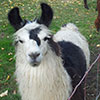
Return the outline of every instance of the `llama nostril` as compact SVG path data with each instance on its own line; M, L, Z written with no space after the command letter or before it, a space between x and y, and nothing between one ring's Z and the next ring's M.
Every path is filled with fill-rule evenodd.
M28 55L32 58L30 59L35 59L41 54L39 53L32 53Z

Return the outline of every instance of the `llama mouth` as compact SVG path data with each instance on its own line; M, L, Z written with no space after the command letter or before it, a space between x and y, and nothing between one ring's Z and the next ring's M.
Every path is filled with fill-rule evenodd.
M33 64L33 66L38 67L39 64Z
M30 64L34 67L38 67L40 64L40 62L34 62Z

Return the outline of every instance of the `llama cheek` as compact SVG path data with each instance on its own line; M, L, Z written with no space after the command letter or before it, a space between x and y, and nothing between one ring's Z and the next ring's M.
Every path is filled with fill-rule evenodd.
M33 61L28 55L27 57L27 61L30 63L34 62Z
M42 56L45 56L47 54L48 48L47 44L44 44L43 47L41 47ZM45 46L44 47L44 45L45 45Z
M41 61L43 57L41 53L40 55L36 60L37 62L41 62Z

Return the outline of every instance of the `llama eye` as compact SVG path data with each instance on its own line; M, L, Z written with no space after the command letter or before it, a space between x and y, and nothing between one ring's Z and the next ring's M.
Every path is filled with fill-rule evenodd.
M17 41L16 42L15 40L14 45L17 46L19 42L22 43L24 43L24 41L20 40Z
M46 36L43 40L45 41L48 40Z
M51 39L49 37L45 37L43 40L45 41Z
M44 41L49 40L52 38L52 35L49 35L47 36L43 39Z
M14 43L15 47L18 43L18 41L15 41Z
M24 43L24 41L20 40L19 41L20 43Z

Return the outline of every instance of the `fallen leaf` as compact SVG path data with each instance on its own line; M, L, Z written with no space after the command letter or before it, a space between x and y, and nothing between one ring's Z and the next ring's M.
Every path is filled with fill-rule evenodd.
M10 58L9 61L12 61L13 59L14 58Z
M89 37L91 38L92 36L90 33Z
M10 78L9 74L6 79L7 80L11 79Z
M1 33L0 36L0 38L4 38L4 33Z
M0 97L3 97L8 95L8 90L6 90L6 91L0 94Z
M14 89L13 94L16 94L18 92L15 90Z
M9 56L13 54L14 53L10 52L8 54Z
M1 50L2 50L6 49L2 47Z
M100 44L97 44L96 47L100 47Z
M10 36L7 36L7 40L9 37Z

